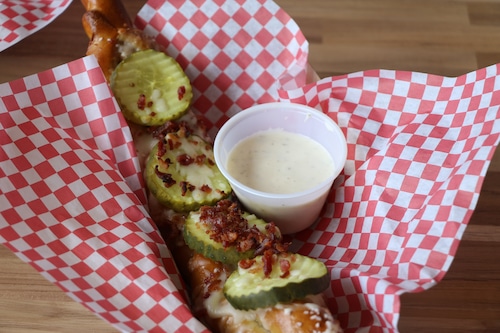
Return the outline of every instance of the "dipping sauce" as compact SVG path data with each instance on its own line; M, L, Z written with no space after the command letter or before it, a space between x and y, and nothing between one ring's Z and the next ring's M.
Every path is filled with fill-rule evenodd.
M245 185L259 191L278 194L285 194L303 191L315 186L329 178L334 173L334 163L330 155L323 146L307 136L278 129L272 129L255 133L236 144L230 152L226 163L228 171L232 176Z

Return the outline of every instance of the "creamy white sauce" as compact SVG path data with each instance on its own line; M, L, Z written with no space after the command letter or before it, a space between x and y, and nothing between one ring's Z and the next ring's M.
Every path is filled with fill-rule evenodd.
M325 180L332 175L334 168L333 160L324 147L312 139L300 134L293 133L278 129L273 129L256 133L238 143L229 153L227 164L228 172L239 181L248 187L265 192L282 194L303 191L313 187Z

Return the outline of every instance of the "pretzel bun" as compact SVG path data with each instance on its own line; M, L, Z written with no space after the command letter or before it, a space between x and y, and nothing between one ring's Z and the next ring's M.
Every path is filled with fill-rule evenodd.
M130 18L123 4L120 0L81 0L82 3L86 11L94 11L102 13L109 23L110 24L117 29L131 27L132 23ZM92 38L91 33L89 36L89 31L84 25L84 30L85 30L89 39Z
M320 332L338 333L343 332L338 323L332 316L327 308L321 295L311 296L303 300L254 310L244 311L234 309L223 295L222 287L230 272L223 264L214 261L196 253L188 262L189 283L192 287L193 313L210 327L218 332L230 333L234 332L247 333L281 333L286 332L301 333Z
M152 41L143 36L141 32L133 27L130 19L121 1L117 0L81 0L86 10L82 18L82 25L86 34L90 41L87 50L86 55L94 55L96 58L108 82L113 71L119 62L135 51L144 50L154 47Z
M118 30L110 24L100 12L94 11L87 11L84 15L82 21L86 31L90 33L91 37L86 54L96 56L98 62L108 81L114 69L120 60L118 53L117 46Z

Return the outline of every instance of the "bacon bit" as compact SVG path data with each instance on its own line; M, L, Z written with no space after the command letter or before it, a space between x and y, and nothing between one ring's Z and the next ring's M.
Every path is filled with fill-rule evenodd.
M200 220L208 226L208 231L210 238L226 247L233 246L233 245L237 247L238 251L243 252L249 250L246 248L240 248L241 242L244 239L250 238L257 242L255 238L258 234L258 230L256 232L249 228L247 220L241 216L241 212L235 203L228 200L219 201L214 207L206 206L202 207L201 210ZM240 242L236 242L238 239Z
M195 162L195 159L190 156L187 154L178 155L176 159L179 164L183 166L187 166Z
M179 124L176 123L171 121L166 121L163 125L158 127L154 129L152 133L153 137L157 138L161 138L165 137L168 133L173 133L178 131L179 129Z
M206 193L210 193L212 192L212 188L209 185L205 184L201 186L200 190Z
M181 195L184 196L185 196L188 191L193 191L197 188L195 186L185 181L183 181L179 183L179 185L181 188Z
M137 106L139 110L144 110L146 106L146 96L144 94L140 94L138 99L137 102Z
M203 281L203 285L207 286L203 295L203 298L207 299L211 294L213 291L217 290L216 286L221 282L221 280L216 278L218 277L217 276L211 272L206 276L204 277Z
M163 155L165 155L167 150L166 147L164 139L162 139L158 141L158 147L157 154L157 158L160 160Z
M263 268L263 272L265 277L269 277L272 271L273 263L273 254L271 250L267 250L262 257Z
M215 206L205 206L201 207L200 221L207 225L208 229L207 233L211 239L221 244L225 247L234 246L240 252L244 252L250 250L255 250L255 255L263 255L266 261L266 265L270 265L265 270L265 274L269 275L272 269L272 255L287 251L289 243L284 243L274 223L270 223L266 228L266 232L262 232L255 225L249 226L248 221L242 216L242 212L236 203L226 199L219 201Z
M170 134L165 139L169 149L172 150L179 148L182 144L181 141L179 141L177 136Z
M280 276L281 278L285 278L289 276L290 275L290 271L291 265L289 261L285 259L281 259L279 263L280 265L280 269L282 273Z
M207 287L205 294L203 296L205 299L209 297L213 292L218 290L220 285L222 281L219 279L215 279L215 278L211 276L206 278L204 284L208 286Z
M207 158L205 154L203 154L196 156L195 159L196 164L201 166L202 164L203 166L204 162Z
M173 179L171 174L160 172L158 166L156 166L155 169L155 174L161 179L165 186L165 187L169 188L170 187L176 183L175 179Z
M283 243L281 238L277 237L277 226L272 222L266 225L266 229L268 237L267 237L261 241L255 251L255 255L266 255L267 252L276 253L282 253L287 251L289 243Z
M186 87L184 86L180 86L177 91L178 96L178 100L182 100L186 92Z
M158 168L159 167L164 170L168 169L169 168L171 164L171 160L168 158L164 160L160 158L157 159L158 164Z
M211 264L208 267L200 263L206 271L203 277L203 281L202 285L206 286L203 296L205 298L207 298L214 292L221 289L223 285L221 277L224 274L229 274L225 267L222 267L222 264L217 262L213 268ZM198 254L194 257L199 256Z
M174 144L172 140L170 139L165 139L164 142L168 148L169 150L173 150L174 148Z
M255 263L255 259L243 259L239 261L239 266L243 269L248 269Z
M148 106L149 108L153 106L153 101L149 101L147 104L147 108Z
M215 163L212 159L208 158L207 160L209 165L213 166L214 164L215 166Z
M188 127L186 123L181 123L180 126L179 130L177 131L177 135L181 138L189 138L192 133L191 134L191 129Z
M183 121L176 122L172 121L167 121L167 122L153 130L152 134L154 138L161 138L165 137L168 133L176 133L178 137L190 137L192 133L192 129L189 126L187 122Z
M280 275L280 278L286 278L290 275L290 271L288 271Z

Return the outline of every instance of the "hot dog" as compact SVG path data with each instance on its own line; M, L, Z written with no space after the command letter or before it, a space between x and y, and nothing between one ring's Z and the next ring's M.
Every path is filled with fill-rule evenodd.
M211 142L200 119L188 107L158 120L156 105L163 104L164 100L155 99L147 93L142 93L131 103L117 97L131 128L148 189L150 214L160 230L175 259L181 273L190 287L193 304L193 314L215 332L342 332L341 328L324 303L321 292L303 286L312 285L309 279L270 289L276 300L268 304L267 297L272 294L267 290L242 296L232 295L227 285L231 282L236 284L248 274L255 274L256 278L281 281L287 279L295 269L293 263L309 259L288 252L288 245L282 240L278 227L245 212L231 195L230 186L217 171L211 151ZM82 25L89 39L87 55L94 55L112 88L120 89L117 81L130 79L126 74L119 77L120 73L126 73L126 63L135 65L130 59L136 54L141 52L148 57L147 51L161 49L134 27L119 0L81 0L86 11L82 19ZM197 238L188 232L187 224L197 229L202 225L211 229L205 233L208 237L201 246ZM188 82L183 81L176 89L178 100L191 98ZM298 295L288 299L282 289L295 287L314 291L312 295L299 289L291 294ZM325 282L326 273L321 272L321 276L312 280ZM135 103L140 110L123 110ZM227 260L226 254L232 251L234 256ZM248 299L253 300L249 306L245 305ZM198 175L211 175L204 178Z

